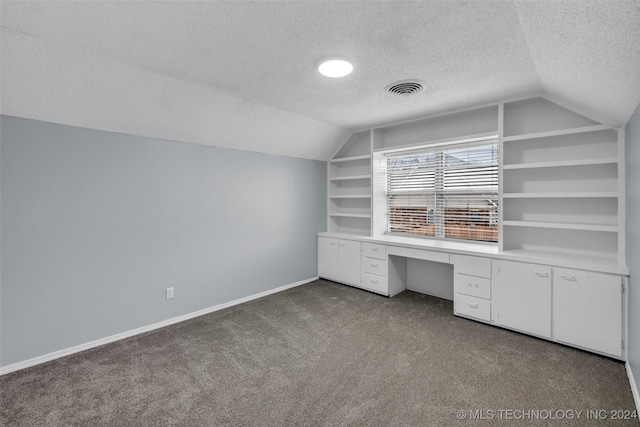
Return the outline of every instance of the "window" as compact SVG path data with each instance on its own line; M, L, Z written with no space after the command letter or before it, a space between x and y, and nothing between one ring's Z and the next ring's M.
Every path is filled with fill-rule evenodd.
M387 232L429 236L438 238L493 242L498 242L498 145L496 139L480 143L449 145L445 147L427 148L400 154L392 153L387 154L387 185L386 189L388 216Z

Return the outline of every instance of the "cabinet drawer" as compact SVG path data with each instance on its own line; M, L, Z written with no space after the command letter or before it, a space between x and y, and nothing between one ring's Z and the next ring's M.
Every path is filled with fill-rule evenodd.
M483 278L456 273L454 277L454 291L457 293L473 296L486 299L491 299L491 280Z
M389 255L395 255L408 258L419 259L444 263L449 263L449 254L444 252L431 251L427 250L407 248L403 247L395 246L389 246L387 251Z
M363 269L365 273L369 273L380 276L386 276L386 262L379 259L369 258L367 257L363 257L362 260L363 265Z
M380 244L362 243L362 252L365 257L373 258L381 260L386 260L386 246Z
M362 274L362 287L369 290L387 295L388 294L387 283L387 278L367 273Z
M489 322L491 315L491 303L490 301L456 293L454 297L454 310L456 314L460 314Z
M492 259L472 256L458 255L453 255L452 259L456 273L459 273L474 276L482 277L490 279L491 277L491 260Z

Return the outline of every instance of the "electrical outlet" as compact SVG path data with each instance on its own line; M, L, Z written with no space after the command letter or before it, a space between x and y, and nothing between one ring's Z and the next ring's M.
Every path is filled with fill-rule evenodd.
M173 287L169 287L167 288L166 289L166 299L173 299L174 297L174 289Z

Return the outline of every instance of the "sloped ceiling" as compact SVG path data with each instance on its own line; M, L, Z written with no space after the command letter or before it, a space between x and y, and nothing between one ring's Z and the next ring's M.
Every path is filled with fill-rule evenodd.
M640 101L640 1L550 2L490 1L412 2L277 2L175 2L3 2L0 6L2 33L1 113L109 130L307 158L326 159L342 144L351 131L501 99L541 93L564 101L611 124L624 125ZM317 61L330 56L343 56L353 60L355 72L345 79L329 79L316 73ZM408 78L423 80L426 90L413 97L393 97L383 90L389 83Z

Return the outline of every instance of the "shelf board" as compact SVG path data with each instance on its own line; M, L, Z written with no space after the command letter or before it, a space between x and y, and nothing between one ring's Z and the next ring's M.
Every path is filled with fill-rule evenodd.
M507 199L546 198L617 198L619 193L613 192L558 192L556 193L504 193L502 198Z
M569 230L590 231L613 232L618 232L618 227L614 225L588 224L568 223L548 222L526 221L521 221L503 220L503 226L524 227L560 229Z
M361 229L351 228L339 227L335 227L328 233L334 233L344 235L345 237L352 236L356 236L369 237L371 234L369 229Z
M529 163L511 164L503 165L503 170L517 170L521 169L544 168L558 167L577 166L595 165L614 164L618 164L618 158L610 158L595 159L573 160L565 161L543 162Z
M347 213L330 213L329 216L334 217L341 217L360 218L371 218L371 214L367 214Z
M356 195L330 195L329 198L334 199L360 199L371 198L371 194L358 194Z
M369 175L356 175L352 176L334 177L330 178L330 181L337 181L356 180L367 179L371 179L372 175L368 174Z
M369 155L361 155L359 156L354 156L339 158L335 158L330 160L331 163L334 163L352 161L369 159L372 157Z
M517 141L549 137L567 135L591 132L607 130L613 129L612 127L605 125L594 125L592 126L586 126L575 128L557 130L540 132L528 134L509 136L503 137L503 142Z

